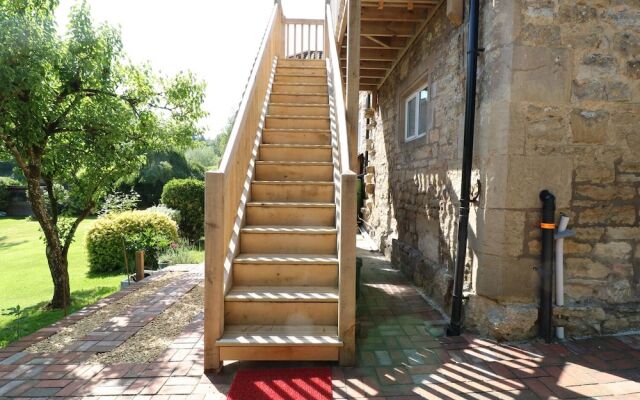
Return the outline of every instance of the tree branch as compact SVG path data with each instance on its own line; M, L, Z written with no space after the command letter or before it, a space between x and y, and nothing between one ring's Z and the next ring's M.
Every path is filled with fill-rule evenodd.
M63 255L66 257L76 231L79 225L92 211L95 204L92 200L87 206L81 213L73 223L69 231L64 239L63 251Z
M51 217L54 225L57 224L58 218L59 205L56 197L54 191L54 186L52 180L50 176L42 176L46 186L50 204Z

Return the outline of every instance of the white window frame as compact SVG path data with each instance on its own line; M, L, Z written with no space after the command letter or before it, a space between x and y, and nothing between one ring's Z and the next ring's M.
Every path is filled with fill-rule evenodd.
M425 132L418 132L419 129L420 103L419 95L423 90L427 92L427 103L429 100L429 91L428 86L422 86L421 88L414 92L405 99L405 121L404 126L405 142L409 142L422 137L426 136L427 130L425 123ZM414 131L409 135L408 129L409 125L408 121L409 113L409 104L411 100L415 100L415 110L414 114L415 116L414 127ZM425 109L425 118L428 118L428 115Z

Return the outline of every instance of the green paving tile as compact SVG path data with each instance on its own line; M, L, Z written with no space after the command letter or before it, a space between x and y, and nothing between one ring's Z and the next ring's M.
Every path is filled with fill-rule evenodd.
M384 366L389 366L393 364L391 358L389 354L390 353L385 350L375 350L374 353L379 365Z

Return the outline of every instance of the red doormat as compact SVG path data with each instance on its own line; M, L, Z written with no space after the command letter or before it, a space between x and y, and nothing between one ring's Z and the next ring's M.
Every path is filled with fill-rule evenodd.
M288 368L286 369L276 369L242 370L237 373L232 383L227 400L332 400L332 385L330 368Z

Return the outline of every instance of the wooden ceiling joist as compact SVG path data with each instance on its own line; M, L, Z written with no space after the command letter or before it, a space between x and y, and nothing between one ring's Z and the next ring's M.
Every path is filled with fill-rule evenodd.
M371 7L363 7L362 9L361 18L363 22L372 21L383 21L406 22L419 22L425 19L428 13L428 8L419 8L412 11L400 8L391 8L382 10Z
M386 72L386 70L366 69L361 69L360 71L360 75L361 77L374 78L381 78L385 76ZM346 68L342 68L342 73L346 75Z
M361 35L378 36L401 37L410 37L413 35L415 28L414 24L409 24L401 22L390 22L371 21L367 22L363 22L361 28Z
M382 70L386 70L390 68L394 62L390 61L361 61L360 64L360 70L367 69ZM347 66L346 65L346 59L345 57L341 57L341 65Z
M362 0L361 3L362 6L374 7L381 9L385 9L394 7L397 8L403 8L408 9L410 5L409 3L413 3L414 9L420 7L432 7L438 4L441 0L385 0L381 3L384 5L380 8L380 0Z
M378 61L380 60L385 61L394 61L398 53L398 50L392 49L376 49L360 48L360 61ZM341 56L346 58L346 50L341 51Z

